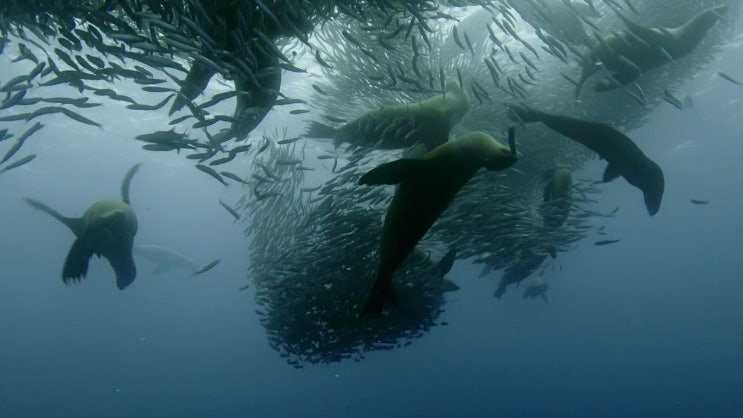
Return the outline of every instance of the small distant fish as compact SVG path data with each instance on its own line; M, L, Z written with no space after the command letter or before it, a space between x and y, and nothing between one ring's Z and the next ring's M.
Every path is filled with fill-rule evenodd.
M220 205L232 215L235 219L239 221L241 218L239 214L233 208L226 204L220 199L219 201Z
M741 82L738 81L725 73L721 72L718 72L718 75L724 79L732 83L737 85L741 85Z
M199 270L193 273L195 275L201 274L210 270L222 261L218 259L211 262Z
M594 243L595 246L600 246L607 245L619 242L621 240L615 239L609 239L607 240L601 240Z
M248 285L241 286L241 287L237 289L240 291L242 291L247 289L251 286L248 284Z
M694 199L690 199L690 202L694 204L700 205L704 205L709 204L709 201L707 200Z
M195 167L200 170L208 174L224 185L227 186L227 184L220 174L210 167L199 164L198 163Z
M298 114L302 114L310 112L310 110L306 109L294 109L296 110L292 110L288 113L296 115Z
M17 168L26 164L36 158L36 154L31 154L9 164L5 167L0 170L0 173L4 173L15 168Z
M237 175L233 173L226 171L221 171L220 174L225 177L229 178L235 181L239 182L243 184L248 184L248 183Z

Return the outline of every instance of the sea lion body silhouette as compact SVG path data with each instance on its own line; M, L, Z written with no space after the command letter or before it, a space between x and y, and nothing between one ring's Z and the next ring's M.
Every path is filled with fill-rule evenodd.
M411 252L423 236L448 206L458 192L481 167L490 170L503 170L514 164L518 158L513 140L513 128L509 140L511 147L506 147L485 132L474 132L439 146L432 151L423 159L402 159L378 166L362 176L359 183L363 185L399 184L390 205L384 221L380 247L380 261L375 282L365 310L371 312L379 312L383 309L385 301L394 300L391 288L392 274Z
M130 206L129 193L130 182L141 164L136 164L126 174L121 187L122 199L103 199L92 204L80 218L74 218L66 217L50 207L36 200L30 199L24 199L31 207L46 213L60 221L74 232L76 239L68 253L63 268L62 277L65 284L84 278L87 274L89 260L92 255L102 256L108 260L115 273L117 287L122 290L132 283L136 276L136 268L132 255L133 241L138 228L138 223L136 215Z

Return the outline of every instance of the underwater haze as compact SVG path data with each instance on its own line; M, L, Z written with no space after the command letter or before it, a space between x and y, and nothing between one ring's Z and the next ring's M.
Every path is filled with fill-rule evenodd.
M218 202L233 205L249 190L234 182L225 188L178 153L147 152L133 136L170 128L165 110L130 113L122 104L109 102L84 114L102 124L101 128L54 117L23 146L24 154L38 154L32 162L0 174L0 417L526 417L743 417L743 268L741 262L743 159L743 87L719 76L719 71L743 81L743 29L740 22L725 29L728 42L694 74L673 86L677 97L688 97L682 110L662 100L643 115L644 122L624 132L663 169L666 185L660 212L651 218L642 203L642 193L621 178L601 185L589 209L614 216L590 218L590 223L608 235L588 234L498 300L493 296L501 270L480 278L482 267L471 258L457 260L446 277L462 289L446 293L443 311L425 335L393 349L367 351L362 358L291 366L271 344L260 318L266 307L256 299L256 284L251 276L251 238L245 232L251 219L236 221ZM114 272L104 258L92 257L86 279L67 285L59 277L74 236L65 225L26 205L24 198L39 199L67 216L78 217L97 199L120 197L121 178L136 163L143 163L131 182L130 199L140 223L134 245L162 245L176 250L201 266L218 259L216 267L197 275L184 269L155 273L156 264L135 255L137 279L123 291L116 288ZM287 118L288 111L275 108L249 138L257 149L261 136L287 128L286 138L303 134L306 120ZM527 285L538 275L549 281L548 301L521 298ZM575 179L599 180L607 163L591 157L573 175ZM0 78L2 83L32 68L13 63L7 47L0 59ZM289 74L281 91L309 91L305 75ZM249 159L239 157L219 169L248 174ZM19 135L35 122L0 122ZM212 79L209 94L224 91L226 86ZM308 170L308 179L325 179L322 175ZM604 239L620 240L608 245L593 245ZM555 101L549 109L560 113L561 104ZM120 89L135 98L142 92Z

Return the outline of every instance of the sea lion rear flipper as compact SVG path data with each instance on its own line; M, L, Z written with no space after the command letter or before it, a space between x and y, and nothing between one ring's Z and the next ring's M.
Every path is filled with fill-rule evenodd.
M442 279L442 281L441 288L443 292L451 292L460 290L460 287L454 282L448 279Z
M365 174L359 179L359 184L364 185L397 184L412 176L429 166L427 160L409 159L404 158L378 166Z
M336 148L343 142L338 139L338 133L336 128L330 126L320 122L315 121L311 121L307 130L303 136L311 138L326 138L334 140L334 144Z
M494 296L499 300L500 300L506 290L505 285L501 284L499 286L494 293Z
M116 283L119 290L123 290L124 289L133 282L136 276L136 267L131 252L123 249L118 251L114 251L106 256L116 275Z
M80 280L86 276L88 268L89 260L92 255L88 250L85 241L80 238L76 238L67 255L64 265L62 274L63 282L68 285L69 280Z
M364 307L364 313L378 315L383 311L385 305L397 305L397 300L389 284L383 284L377 280L374 285L371 293Z
M130 204L129 193L131 180L138 170L141 164L142 163L137 163L129 169L124 178L121 186L122 200L128 205Z
M611 164L609 164L606 168L603 175L603 182L609 182L615 179L621 175L621 173L618 168L617 168Z
M85 229L85 225L82 219L65 217L55 210L39 201L25 197L24 201L34 208L48 214L61 222L71 229L74 234L78 237L81 236Z

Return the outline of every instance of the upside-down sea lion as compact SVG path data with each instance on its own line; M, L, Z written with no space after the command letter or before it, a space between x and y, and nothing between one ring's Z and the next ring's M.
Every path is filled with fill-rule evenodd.
M532 299L538 296L542 298L545 302L545 303L549 303L546 293L550 285L541 277L537 277L533 282L529 284L525 290L522 298L524 299L528 298Z
M704 10L679 27L674 28L646 27L633 22L619 13L628 29L618 32L614 32L597 40L582 65L582 73L576 89L576 98L580 93L582 86L589 77L603 67L607 74L595 87L594 91L608 91L627 84L636 79L646 71L689 54L701 41L708 31L726 10L728 6L722 5Z
M395 149L407 147L422 143L431 150L447 141L451 130L463 117L470 107L466 93L456 81L449 81L446 86L446 93L430 99L414 103L385 106L365 114L338 128L332 127L315 121L311 123L305 136L315 138L330 138L338 146L345 141L355 146L371 146L382 149Z
M85 277L87 273L89 260L92 255L103 256L108 260L116 275L117 286L121 291L134 281L136 274L136 267L132 257L133 240L138 228L137 218L130 205L129 194L130 182L141 164L136 164L127 173L121 185L122 199L106 199L95 202L88 208L80 218L73 218L65 217L55 210L40 202L32 199L23 199L31 206L54 217L72 230L76 238L68 253L63 268L62 277L65 284L72 280L79 280Z
M375 282L364 310L371 312L379 312L383 309L385 301L394 299L391 288L392 274L411 252L419 241L449 204L458 192L481 167L491 170L503 170L514 164L517 160L512 128L509 133L510 148L503 145L485 132L474 132L436 147L423 159L402 159L381 165L364 174L358 182L363 185L399 184L387 212L384 222L380 246L380 261Z
M657 213L660 207L664 190L664 176L662 170L655 162L648 158L632 140L621 132L606 124L582 120L560 115L549 114L526 106L521 105L512 107L516 117L525 123L536 122L541 122L551 129L580 143L595 152L609 163L603 175L603 182L608 182L621 175L631 184L638 188L643 192L645 204L648 212L651 216Z

